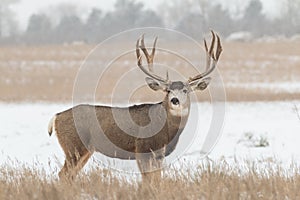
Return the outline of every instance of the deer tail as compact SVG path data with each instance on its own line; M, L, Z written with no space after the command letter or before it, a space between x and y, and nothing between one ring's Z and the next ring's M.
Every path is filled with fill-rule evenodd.
M53 116L49 122L48 127L48 132L49 136L51 136L55 125L56 114L55 116Z

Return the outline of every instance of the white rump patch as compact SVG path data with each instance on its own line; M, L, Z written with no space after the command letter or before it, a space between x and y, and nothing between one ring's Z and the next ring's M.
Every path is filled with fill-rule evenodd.
M48 133L51 134L55 131L55 123L56 115L54 115L49 122L48 127Z

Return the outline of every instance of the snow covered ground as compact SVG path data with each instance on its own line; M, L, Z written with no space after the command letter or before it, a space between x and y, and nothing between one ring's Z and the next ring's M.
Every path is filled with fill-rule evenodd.
M209 156L212 160L224 159L229 162L235 160L275 159L283 164L287 164L293 161L300 164L300 153L299 149L300 133L300 122L294 109L295 105L300 106L300 102L232 102L226 103L226 114L222 134L217 144ZM61 104L48 104L42 103L28 104L24 103L20 104L16 104L0 103L0 125L0 164L19 165L16 163L42 168L47 172L56 174L63 163L64 159L64 155L59 145L55 135L49 137L47 132L48 122L55 113L59 112L71 107L71 105ZM199 107L199 117L197 122L199 126L195 137L191 136L192 127L194 122L191 120L180 138L179 151L178 155L184 155L176 162L181 163L189 161L197 161L203 157L200 153L201 146L209 128L212 117L212 105L207 102L197 104ZM113 164L136 168L135 161L120 161L116 159L108 160ZM192 104L192 109L191 118L196 117L194 111L196 104ZM94 161L103 157L94 156ZM188 148L180 147L187 144ZM88 167L94 162L89 162Z

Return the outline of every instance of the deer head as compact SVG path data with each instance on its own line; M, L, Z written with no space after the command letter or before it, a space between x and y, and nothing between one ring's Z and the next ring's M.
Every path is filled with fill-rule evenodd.
M145 46L144 39L144 34L141 38L137 40L136 46L137 64L139 67L148 77L146 77L146 81L148 85L152 90L156 91L160 90L166 93L166 97L165 100L168 106L168 110L172 115L177 116L188 115L189 111L190 101L190 93L198 90L202 91L202 90L206 89L211 79L208 75L212 73L216 67L218 61L221 53L222 52L222 48L219 36L212 31L212 39L211 44L209 49L206 41L204 38L204 44L206 52L206 71L193 77L190 77L186 82L180 81L170 81L168 75L164 78L158 75L153 72L153 59L154 59L156 43L158 38L155 38L151 54L149 54ZM148 70L143 67L142 62L142 56L140 52L140 48L142 50L146 58L148 66ZM217 40L217 46L216 51L214 51L215 43L216 38Z

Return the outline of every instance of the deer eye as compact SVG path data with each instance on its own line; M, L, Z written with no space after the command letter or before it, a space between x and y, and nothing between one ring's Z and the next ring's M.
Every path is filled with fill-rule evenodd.
M186 93L189 91L186 89L184 89L183 92Z

